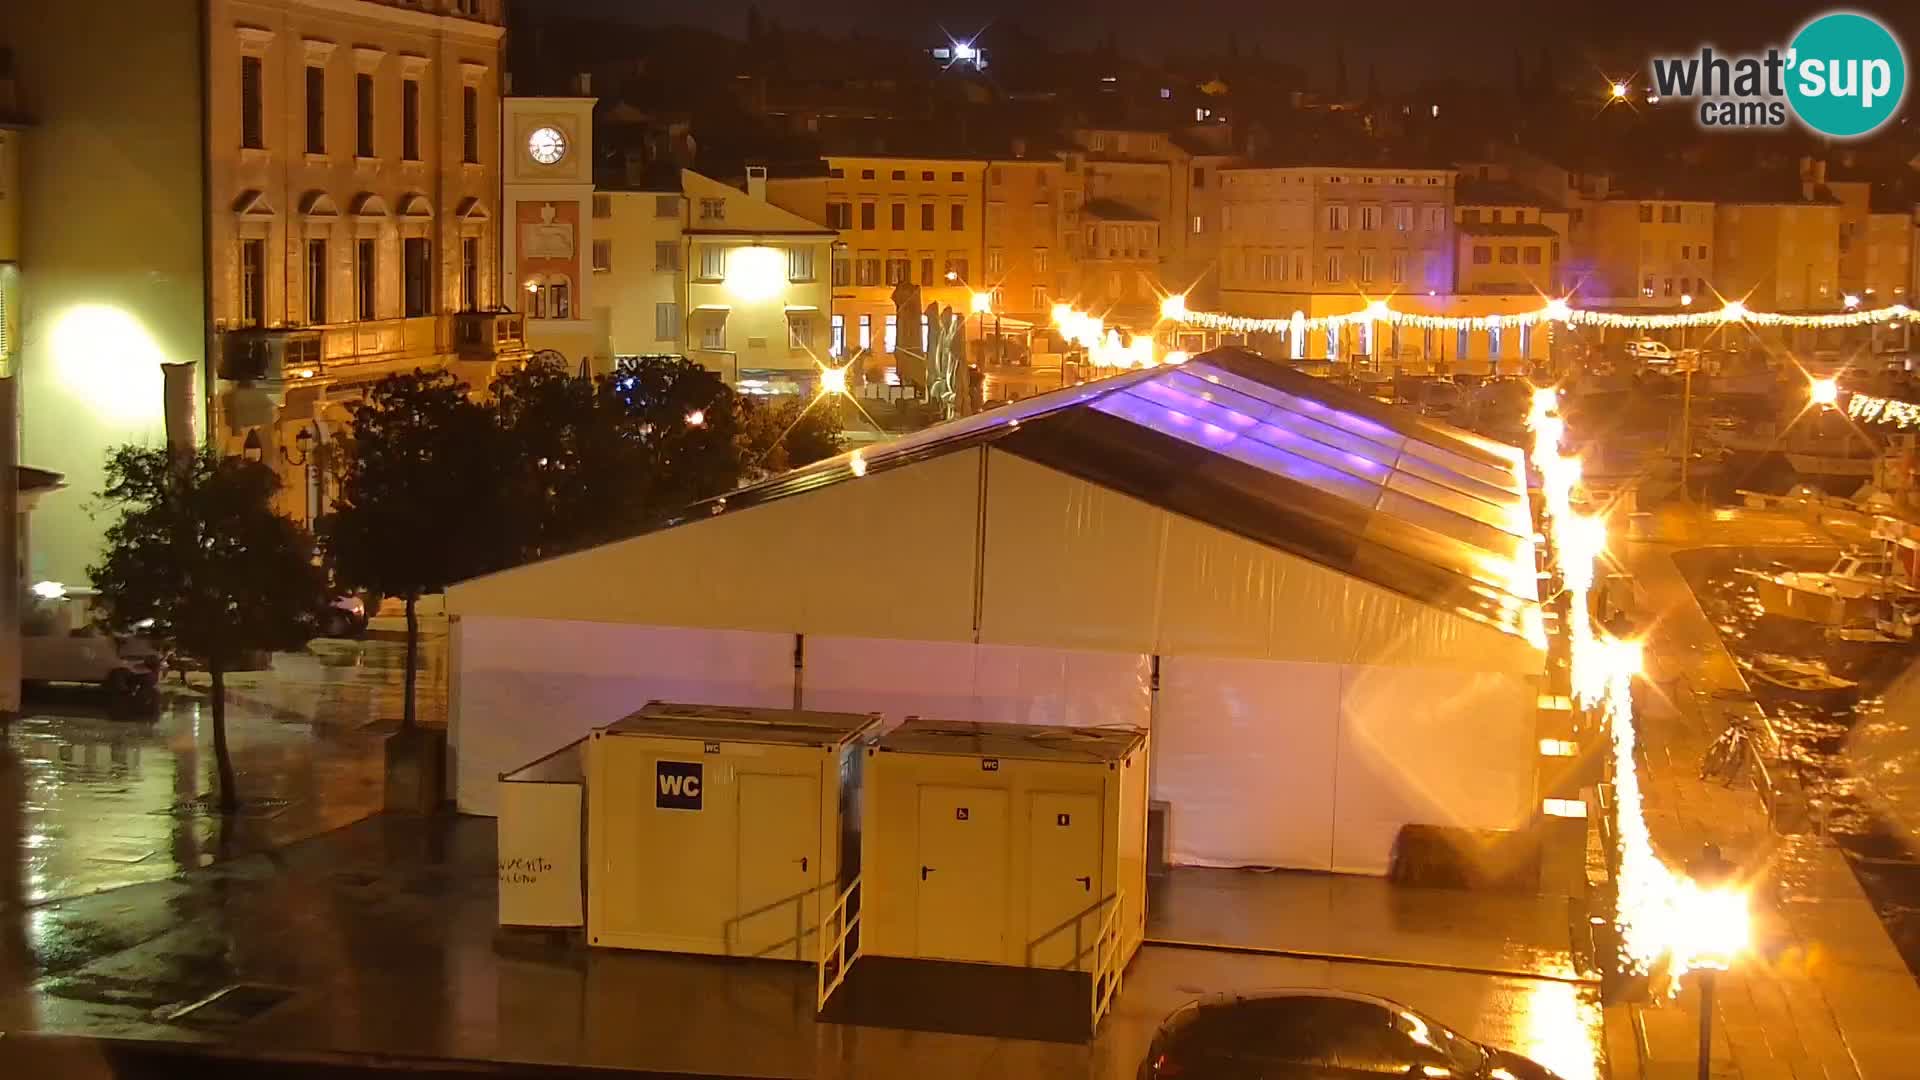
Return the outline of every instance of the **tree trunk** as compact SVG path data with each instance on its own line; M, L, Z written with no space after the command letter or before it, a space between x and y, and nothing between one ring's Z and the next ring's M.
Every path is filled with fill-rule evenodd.
M238 810L238 799L234 773L227 740L226 723L226 704L224 688L224 670L219 664L209 664L211 683L211 708L214 748L219 776L219 804L222 814L231 815Z
M416 607L418 592L410 589L405 600L406 628L406 646L404 676L402 730L411 730L416 725L416 681L418 665L419 631Z

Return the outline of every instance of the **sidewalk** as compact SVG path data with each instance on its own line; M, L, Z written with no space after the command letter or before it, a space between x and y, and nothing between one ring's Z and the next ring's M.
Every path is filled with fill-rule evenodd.
M1801 518L1753 511L1714 511L1711 520L1664 513L1656 524L1657 542L1626 543L1623 563L1644 596L1653 624L1646 644L1650 691L1637 696L1642 778L1650 829L1668 864L1682 863L1711 841L1741 867L1764 867L1754 889L1755 948L1719 979L1715 1007L1714 1075L1756 1080L1814 1077L1874 1079L1913 1076L1920 991L1836 846L1819 836L1776 837L1757 794L1747 785L1728 788L1698 779L1699 761L1720 727L1718 716L1702 716L1695 695L1744 690L1742 677L1670 556L1676 550L1713 544L1834 543ZM1607 1038L1616 1080L1695 1076L1699 1016L1698 979L1689 977L1679 999L1649 1007L1618 1005L1606 1009Z

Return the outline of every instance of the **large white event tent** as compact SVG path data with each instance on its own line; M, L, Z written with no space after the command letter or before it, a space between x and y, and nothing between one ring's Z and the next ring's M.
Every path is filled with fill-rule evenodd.
M679 520L644 535L468 581L452 588L450 757L461 811L495 813L496 777L631 712L650 699L923 716L950 720L1150 728L1152 798L1166 804L1170 853L1176 862L1385 873L1403 825L1515 830L1535 812L1535 709L1545 657L1525 631L1539 616L1524 466L1519 451L1384 405L1236 349L1219 349L1179 366L1140 370L1035 397L811 466L693 507Z

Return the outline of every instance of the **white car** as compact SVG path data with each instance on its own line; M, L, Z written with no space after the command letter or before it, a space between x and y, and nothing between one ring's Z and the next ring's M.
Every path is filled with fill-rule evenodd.
M26 598L21 621L21 677L26 684L77 683L102 687L116 704L150 708L157 704L159 679L165 662L153 645L138 636L120 639L101 631L93 622L92 604L96 595L92 590L47 590L38 588Z
M1672 363L1675 357L1673 350L1663 342L1649 338L1627 342L1626 351L1629 356L1651 363Z

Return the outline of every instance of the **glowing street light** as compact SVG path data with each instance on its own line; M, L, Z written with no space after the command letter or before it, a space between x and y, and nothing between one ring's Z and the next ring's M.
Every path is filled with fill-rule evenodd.
M1849 293L1844 296L1844 305L1849 310L1857 309L1861 304L1861 297L1856 294Z
M845 396L848 392L847 366L823 367L820 373L818 396L839 395Z
M849 465L854 477L864 477L867 472L867 464L862 451L855 450L849 460Z
M1720 313L1721 321L1737 321L1744 318L1747 310L1743 302L1739 300L1729 300L1724 303Z
M1628 96L1629 88L1627 84L1623 82L1616 81L1611 84L1610 89L1610 95L1613 100L1623 100Z
M1174 321L1183 321L1188 313L1188 309L1185 295L1180 293L1173 293L1162 299L1160 307L1160 314L1162 319Z
M976 291L971 294L971 312L977 314L985 314L992 312L992 296L989 292Z
M706 417L703 409L695 409L687 413L686 418L686 422L689 427L697 428L704 426Z
M1682 306L1690 306L1694 300L1690 293L1683 293L1680 298L1680 302Z
M1811 379L1809 386L1810 399L1813 404L1826 407L1831 407L1837 404L1839 390L1836 378L1830 377Z
M1051 319L1053 326L1065 328L1070 320L1074 317L1074 311L1070 304L1061 302L1052 304L1051 311Z

